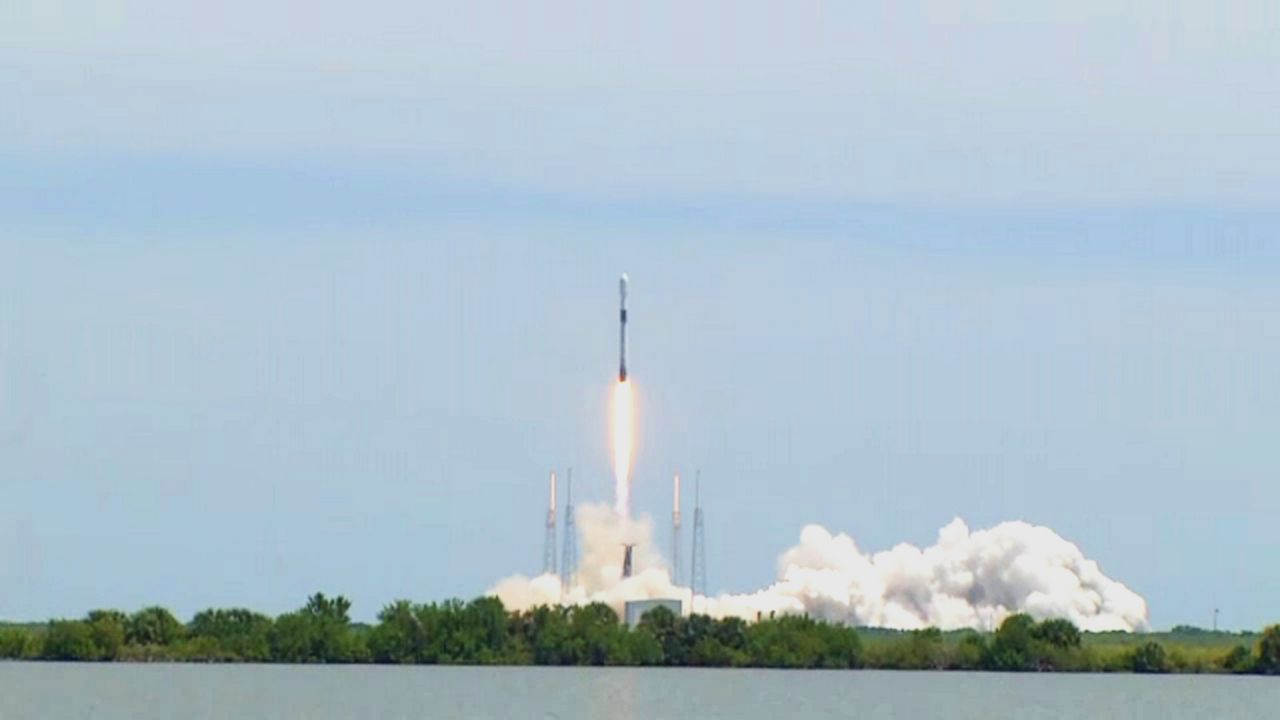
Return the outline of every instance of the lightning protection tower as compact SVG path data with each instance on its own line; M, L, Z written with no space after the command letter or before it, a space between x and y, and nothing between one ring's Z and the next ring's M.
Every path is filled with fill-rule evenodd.
M560 570L562 591L567 591L571 589L574 582L577 569L577 561L576 530L574 508L572 498L572 467L566 474L566 504L564 512L564 525L563 554Z
M549 504L546 517L544 545L544 557L543 574L556 574L556 475L553 470L550 474L549 487Z
M680 569L681 541L680 481L680 475L676 473L673 480L673 499L671 549L671 578L673 584L679 585Z
M707 593L704 514L700 504L700 469L695 476L695 502L690 579L691 590L694 596L701 595L705 597Z

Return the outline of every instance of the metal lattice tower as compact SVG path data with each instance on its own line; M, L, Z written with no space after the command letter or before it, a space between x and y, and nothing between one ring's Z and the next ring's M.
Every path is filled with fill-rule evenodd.
M694 596L701 595L705 597L707 593L704 514L700 504L700 470L695 477L695 501L690 579L691 590Z
M549 504L546 519L544 545L544 557L543 574L556 574L556 475L553 470L550 474L550 485Z
M680 475L675 473L673 483L673 503L671 537L671 580L673 584L679 585L680 579L681 532L680 491Z
M567 591L571 589L576 579L578 557L577 553L575 517L572 496L572 468L569 468L566 478L566 504L564 514L564 522L563 555L560 569L562 591Z

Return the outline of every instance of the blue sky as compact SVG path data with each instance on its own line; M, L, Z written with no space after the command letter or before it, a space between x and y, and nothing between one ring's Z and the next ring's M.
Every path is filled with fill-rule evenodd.
M641 12L562 3L524 11L483 3L222 3L201 9L128 1L108 3L8 3L0 18L0 282L0 617L35 618L160 601L182 613L230 603L283 612L316 588L350 594L366 619L387 599L472 596L506 573L538 569L546 470L574 465L580 498L608 499L606 405L615 357L616 275L632 274L633 362L643 418L635 493L641 510L664 512L670 472L704 468L713 589L751 590L773 578L775 558L809 521L851 533L865 549L926 542L954 515L980 526L1011 518L1049 524L1150 601L1154 625L1207 624L1216 606L1229 627L1256 627L1277 617L1274 420L1279 416L1280 96L1273 89L1280 48L1280 11L1271 3L1180 3L971 4L813 4L780 11L755 4L649 5Z

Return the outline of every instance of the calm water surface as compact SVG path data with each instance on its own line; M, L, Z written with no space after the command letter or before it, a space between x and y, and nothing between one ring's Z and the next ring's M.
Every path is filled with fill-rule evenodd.
M1280 678L1193 676L1071 675L1018 675L950 673L641 669L250 666L0 663L0 720L138 720L182 718L321 720L356 718L609 718L615 720L666 718L685 720L705 718L944 718L984 720L1004 718L1157 718L1161 720L1280 717Z

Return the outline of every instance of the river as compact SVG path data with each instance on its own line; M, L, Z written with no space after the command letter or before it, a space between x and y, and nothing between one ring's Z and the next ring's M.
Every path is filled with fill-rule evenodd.
M170 720L174 718L305 720L433 718L679 719L870 718L946 718L950 720L1144 718L1163 720L1275 717L1280 704L1280 678L1176 675L1165 676L856 671L788 671L608 668L531 668L0 663L0 720Z

